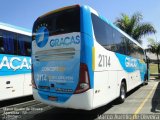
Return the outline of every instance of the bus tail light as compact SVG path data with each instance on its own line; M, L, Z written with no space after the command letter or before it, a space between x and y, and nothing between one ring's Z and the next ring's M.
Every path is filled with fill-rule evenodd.
M90 90L90 81L88 69L86 64L82 63L80 65L79 82L76 89L74 94L77 94L82 93L88 90L89 88Z
M31 79L32 87L36 89L37 88L34 80L34 75L33 64L32 65L31 72L32 78Z

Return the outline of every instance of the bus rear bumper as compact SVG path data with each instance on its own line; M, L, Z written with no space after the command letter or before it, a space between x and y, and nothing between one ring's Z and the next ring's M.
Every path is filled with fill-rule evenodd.
M92 110L93 108L93 89L89 89L89 90L83 93L79 94L73 94L67 101L63 103L59 103L52 101L44 99L40 96L37 89L33 89L33 95L34 99L48 105L55 106L55 107L68 108L78 109L87 110Z

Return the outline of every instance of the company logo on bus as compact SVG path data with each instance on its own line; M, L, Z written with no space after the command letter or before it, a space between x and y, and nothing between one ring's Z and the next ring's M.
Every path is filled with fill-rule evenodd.
M0 70L3 70L8 69L8 70L12 69L14 71L23 69L27 69L27 70L31 69L31 59L30 58L22 57L18 57L4 56L5 57L0 56Z
M48 29L45 27L48 25L42 25L41 28L40 26L36 32L36 42L37 46L41 48L45 46L46 45L48 41L49 35Z
M53 47L62 46L66 46L80 44L80 36L75 34L75 35L68 36L64 36L59 38L52 39L50 42L50 46Z
M126 67L136 68L137 66L137 60L132 58L126 57L125 62Z

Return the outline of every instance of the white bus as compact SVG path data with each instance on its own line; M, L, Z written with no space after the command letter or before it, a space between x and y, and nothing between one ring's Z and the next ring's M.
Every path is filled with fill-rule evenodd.
M115 99L118 98L120 102L124 102L126 97L126 93L147 80L147 68L144 59L146 58L142 47L134 40L125 33L111 23L106 19L102 17L93 9L87 6L82 6L77 5L66 7L50 12L39 17L35 22L33 28L32 50L33 74L32 85L33 83L33 95L35 99L49 105L52 105L58 107L91 110L109 103Z
M28 30L23 28L4 23L0 22L0 101L6 100L19 97L30 95L32 94L31 77L31 31Z

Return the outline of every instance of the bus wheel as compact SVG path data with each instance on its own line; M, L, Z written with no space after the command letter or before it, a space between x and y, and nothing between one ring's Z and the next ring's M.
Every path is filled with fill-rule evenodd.
M126 95L126 86L125 82L122 82L121 84L120 91L120 95L118 99L119 103L123 103L125 101Z
M148 85L148 79L146 75L144 78L143 86L146 85Z

